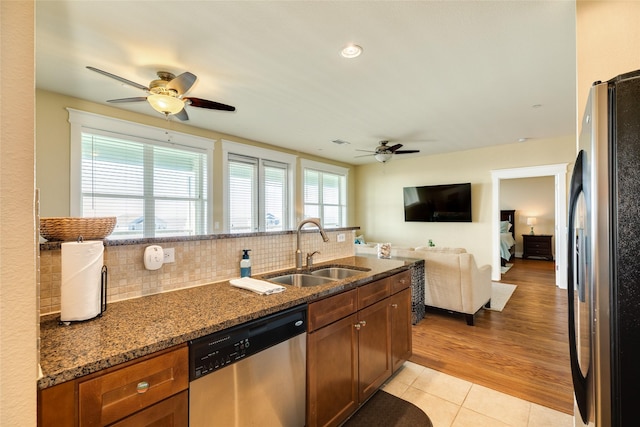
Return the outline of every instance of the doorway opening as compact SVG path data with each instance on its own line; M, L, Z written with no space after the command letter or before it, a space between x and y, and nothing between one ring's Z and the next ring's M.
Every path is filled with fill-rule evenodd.
M492 280L499 281L501 277L499 245L500 239L499 221L500 217L500 186L501 180L519 178L530 178L548 176L554 176L555 234L555 256L556 286L560 288L566 288L567 245L566 240L567 236L566 215L566 195L567 187L566 183L567 163L510 169L492 170L492 248Z

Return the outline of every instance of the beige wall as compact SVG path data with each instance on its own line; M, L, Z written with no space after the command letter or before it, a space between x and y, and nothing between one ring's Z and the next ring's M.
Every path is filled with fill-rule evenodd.
M536 217L537 223L534 228L535 234L555 235L555 181L553 176L543 177L511 179L500 180L500 209L515 210L515 219L514 223L516 244L516 256L521 256L523 249L522 234L530 234L530 227L526 223L528 217Z
M431 239L438 246L464 247L475 256L478 264L491 264L493 248L491 242L492 189L491 170L565 163L573 164L575 153L575 135L570 135L562 138L538 140L446 154L404 159L396 158L385 164L379 163L356 167L358 187L356 194L357 221L366 240L390 242L394 245L405 246L423 246ZM472 209L473 223L432 223L404 222L403 203L403 186L461 183L472 182Z
M577 68L578 126L584 111L589 89L594 81L605 81L620 74L640 69L640 1L617 1L613 0L599 1L578 0L576 5L577 25Z
M168 122L161 116L156 117L125 111L121 109L94 103L42 90L36 90L36 186L40 189L41 199L41 216L69 216L70 209L69 194L70 128L67 107L161 128L168 128L176 132L182 132L216 140L223 139L276 150L296 155L302 158L333 164L349 169L348 203L352 203L355 185L353 181L353 166L305 154L301 154L255 141L193 127L174 121ZM213 191L214 198L213 221L222 222L223 191L222 186L222 151L218 143L214 148ZM300 165L298 164L296 208L296 217L300 220L302 209L302 190ZM355 226L355 214L350 211L346 226Z
M0 93L2 97L0 104L0 287L0 426L34 426L36 422L37 337L36 294L36 238L34 230L34 70L34 3L27 1L0 1L0 48L2 59L0 63Z

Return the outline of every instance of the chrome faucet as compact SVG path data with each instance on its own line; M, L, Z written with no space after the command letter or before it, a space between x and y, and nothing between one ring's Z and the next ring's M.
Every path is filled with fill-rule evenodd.
M319 218L308 218L303 220L298 224L297 231L297 247L295 255L296 255L296 269L301 270L303 265L302 256L302 252L300 248L301 244L301 230L304 225L308 223L313 224L317 226L322 237L324 242L328 242L329 240L326 234L321 225Z

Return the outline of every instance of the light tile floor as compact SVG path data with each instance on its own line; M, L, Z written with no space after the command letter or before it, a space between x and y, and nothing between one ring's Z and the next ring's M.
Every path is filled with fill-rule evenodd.
M430 418L435 427L573 427L573 417L569 415L451 376L411 362L406 362L402 368L383 386L383 390L414 404L423 410Z

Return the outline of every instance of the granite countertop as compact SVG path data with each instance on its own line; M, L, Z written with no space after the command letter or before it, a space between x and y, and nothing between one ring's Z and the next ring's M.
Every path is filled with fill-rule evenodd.
M287 286L284 292L268 295L261 295L231 286L228 280L109 304L102 317L65 326L58 323L59 316L43 318L40 325L41 348L40 361L43 375L38 381L38 387L42 389L92 373L133 359L153 353L232 326L371 282L406 269L412 264L411 260L390 260L359 256L354 256L316 264L313 269L323 266L350 266L369 270L350 278L318 286L302 288ZM274 274L271 272L252 276L258 279Z

